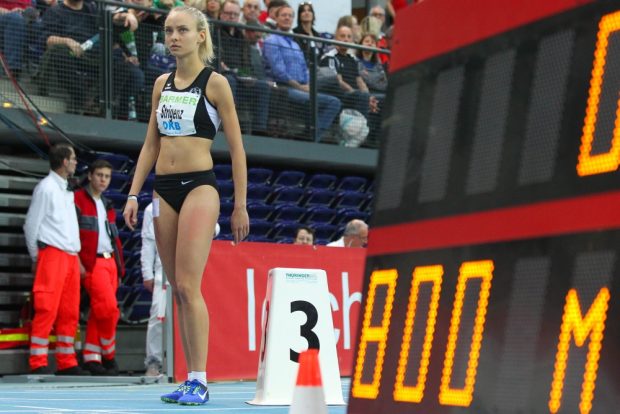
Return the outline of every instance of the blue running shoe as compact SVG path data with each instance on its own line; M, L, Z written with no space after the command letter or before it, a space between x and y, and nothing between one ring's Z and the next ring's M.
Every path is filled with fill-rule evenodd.
M178 403L181 405L201 405L209 401L209 395L208 388L197 380L193 380L190 384L190 390L178 399Z
M161 400L168 403L177 403L180 398L188 392L190 391L192 383L188 380L187 380L179 386L176 390L171 393L162 395Z

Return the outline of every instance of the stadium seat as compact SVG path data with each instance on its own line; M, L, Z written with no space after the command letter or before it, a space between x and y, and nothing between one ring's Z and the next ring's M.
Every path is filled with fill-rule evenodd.
M122 217L122 210L124 207L127 200L127 195L122 193L117 190L109 190L104 191L103 195L105 198L111 201L115 209L121 209L121 219ZM124 219L123 222L124 225Z
M133 301L125 306L121 313L124 321L131 323L145 323L149 318L152 299L152 293L147 290L142 286L134 286L132 293L135 295Z
M129 172L131 168L136 164L133 159L126 155L122 154L102 152L96 152L92 154L92 158L91 162L98 159L102 159L108 161L112 166L114 171L125 173Z
M272 230L273 226L272 222L265 220L255 219L251 219L250 224L250 234L255 237L258 236L267 237Z
M230 181L222 181L218 180L217 183L219 191L220 199L223 200L229 200L233 198L234 192L234 186L232 182Z
M218 239L223 238L228 235L232 235L232 233L230 223L230 217L226 217L220 216L218 220L218 224L220 225L220 233L218 237Z
M257 219L266 220L270 217L274 210L274 207L265 203L261 202L249 202L247 206L247 210L249 215L252 219Z
M122 281L122 285L128 286L141 285L143 281L141 267L135 266L130 270L126 271L126 273Z
M335 175L327 174L315 174L311 176L305 186L308 189L319 189L332 190L337 182L337 178Z
M281 244L293 244L294 242L294 238L288 237L282 237L277 239L276 243Z
M305 173L301 171L289 170L281 171L273 183L274 186L301 186L306 175Z
M343 191L338 193L337 199L334 204L333 207L337 209L344 208L355 208L359 210L363 207L370 197L368 194L362 192L354 191Z
M252 235L251 233L247 238L246 240L252 242L272 242L274 241L270 238L266 236Z
M269 236L273 239L289 238L293 240L296 235L297 230L300 225L295 222L279 222L274 225L272 233Z
M127 174L119 172L113 171L109 187L107 188L110 190L115 190L122 191L129 181L130 177Z
M337 193L333 191L329 190L314 189L306 190L307 198L304 204L306 207L317 206L330 207L336 198L337 197Z
M152 199L152 193L146 192L141 192L138 196L138 200L139 210L143 210L151 203Z
M234 208L234 202L233 202L229 200L222 200L220 204L220 215L226 217L230 217Z
M141 193L152 193L153 191L153 187L155 178L155 174L153 173L147 176L141 190Z
M367 184L367 179L363 177L355 176L344 176L341 180L336 189L336 191L363 191Z
M337 210L321 206L312 206L307 211L307 215L305 221L308 225L317 224L331 224L335 219L337 214Z
M274 189L272 195L271 203L276 205L281 204L285 204L298 205L304 196L304 191L302 188L293 186L282 186Z
M343 208L338 210L337 216L333 224L340 225L344 225L350 221L354 219L360 219L367 223L370 215L366 212L362 211L352 208Z
M131 294L133 290L132 287L122 284L118 286L118 288L116 294L117 301L120 308L123 308L124 304L127 300Z
M130 234L126 239L121 236L122 245L124 250L134 251L141 249L142 238L141 237L141 232L136 232L122 231L123 235Z
M306 209L295 205L283 204L276 206L270 219L275 222L285 221L296 222L301 222L302 218L306 213Z
M312 226L315 232L315 237L318 241L318 239L332 240L336 235L338 230L338 226L333 225L329 224L316 224Z
M274 173L273 170L266 168L248 168L248 183L257 184L269 184L272 177Z
M215 174L218 181L228 181L232 180L232 166L229 164L217 164L219 165L215 165L213 169Z
M266 202L270 195L272 191L271 186L263 184L249 184L247 190L247 197L248 201L255 201Z

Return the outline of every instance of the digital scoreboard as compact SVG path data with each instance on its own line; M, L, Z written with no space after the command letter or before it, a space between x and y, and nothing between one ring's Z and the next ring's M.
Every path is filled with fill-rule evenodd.
M397 66L391 73L377 183L348 413L433 414L620 413L620 118L620 1L457 1L427 0L398 15L396 25L405 23L393 51ZM424 42L438 42L434 54Z

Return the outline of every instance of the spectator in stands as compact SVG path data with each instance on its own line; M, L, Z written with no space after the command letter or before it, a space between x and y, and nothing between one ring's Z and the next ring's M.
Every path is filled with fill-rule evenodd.
M254 21L258 22L260 11L260 5L259 0L243 0L242 15L240 19L240 22L245 24L249 21Z
M383 66L378 56L377 52L368 51L359 49L357 55L359 63L359 72L363 80L367 85L369 90L374 96L383 97L387 89L387 77ZM368 47L377 48L377 39L374 33L365 33L362 38L361 45Z
M35 12L31 8L32 0L0 0L0 48L6 59L6 64L14 76L19 78L22 70L22 62L26 29L26 10L31 9L30 11Z
M386 13L385 9L381 6L380 5L376 5L370 9L369 16L373 17L377 19L381 22L381 31L379 35L379 37L383 37L384 35L383 30L385 29L386 17Z
M361 39L361 27L355 15L348 15L344 16L338 19L336 30L343 26L350 28L352 32L352 38L354 43L358 43Z
M228 26L220 26L219 34L221 49L219 53L221 73L227 78L236 101L237 105L243 104L251 110L252 116L252 132L260 134L266 133L272 82L267 82L261 55L258 49L254 48L246 41L241 29ZM240 7L236 0L225 0L220 15L220 20L237 23L240 15Z
M161 260L157 251L153 221L153 203L151 203L145 208L144 213L141 234L142 238L141 255L141 268L144 288L152 293L152 300L146 336L146 355L145 364L147 376L156 376L161 373L163 361L163 328L162 321L165 315L166 299Z
M308 105L310 101L309 74L304 55L298 44L289 37L277 34L273 34L266 38L264 45L264 55L271 73L272 78L277 82L288 86L287 92L289 100L299 104ZM318 107L318 134L319 138L328 129L341 109L341 104L337 97L319 93L317 97ZM286 33L291 29L294 14L292 8L287 5L280 7L277 17L278 29Z
M30 352L29 365L32 374L52 374L51 370L48 366L49 337L53 327L57 337L55 358L59 375L89 375L78 366L74 345L78 325L80 293L80 275L82 268L78 255L81 248L77 216L74 203L74 195L68 186L68 178L74 174L77 164L74 148L66 144L55 144L49 150L50 173L35 187L24 225L24 230L27 247L33 263L32 270L35 275L33 289L34 314L30 336Z
M284 6L288 6L288 3L284 0L270 0L267 5L267 16L265 21L260 21L268 28L274 30L278 29L277 16L279 9Z
M355 57L350 55L346 46L338 45L335 49L327 53L321 60L320 65L323 67L329 67L336 71L338 80L338 89L326 91L335 95L343 102L343 106L355 109L364 115L370 112L375 113L379 111L378 102L375 96L371 95L366 84L360 74L359 69L359 65ZM348 26L344 25L336 30L335 40L342 42L352 43L352 31Z
M312 4L309 2L303 2L298 6L297 19L297 25L293 30L294 33L315 37L331 37L324 34L320 33L314 29L315 17L315 13ZM310 61L311 57L309 54L310 50L310 40L299 38L295 38L295 40L299 45L305 55L307 60ZM315 42L315 47L317 50L317 55L319 58L326 52L325 44L319 42Z
M303 226L298 228L293 244L300 245L314 245L314 231L311 227Z
M221 0L207 0L206 9L206 15L208 19L216 20L219 19L219 16L221 8Z
M97 19L97 5L93 2L81 0L65 0L64 2L49 8L43 17L43 36L47 47L36 78L40 94L47 95L48 86L57 80L59 85L69 93L69 113L83 113L88 96L92 101L99 87L100 49ZM138 67L126 61L121 49L115 49L113 54L114 76L114 96L136 96L139 92L140 84L137 78ZM118 25L125 25L122 19L118 18L113 21ZM125 12L121 17L129 15Z
M249 219L246 207L247 191L247 171L246 158L232 93L225 77L206 68L214 55L208 22L204 14L197 9L184 6L172 9L165 21L166 45L177 61L177 71L158 77L153 88L153 108L145 140L138 161L123 216L130 229L134 229L137 223L138 202L137 197L150 171L155 167L153 211L156 240L162 264L176 300L182 341L189 375L187 380L175 391L161 397L163 401L185 405L204 404L209 398L206 367L208 349L209 315L201 291L202 277L208 258L219 209L219 198L211 153L211 147L221 121L232 158L235 206L231 216L231 227L235 243L240 243L249 234Z
M185 4L182 0L153 0L153 7L156 8L165 10L169 10L175 7L181 6Z
M327 244L328 247L366 247L368 240L368 225L364 221L357 219L353 219L347 223L342 237L335 241Z
M124 265L121 242L116 225L116 212L112 203L103 194L110 185L113 167L107 160L96 160L89 167L87 185L75 193L75 203L80 231L81 250L79 256L84 270L81 275L81 284L90 297L90 311L87 324L85 345L83 351L84 367L93 375L118 375L119 368L115 358L117 322L120 316L116 295L119 280L124 274Z

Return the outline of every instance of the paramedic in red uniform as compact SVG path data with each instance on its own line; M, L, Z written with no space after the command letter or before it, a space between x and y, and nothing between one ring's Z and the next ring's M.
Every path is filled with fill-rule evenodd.
M88 184L75 193L75 202L78 218L80 238L82 248L79 255L84 268L81 278L82 285L90 297L90 311L86 331L86 339L83 351L84 367L94 375L118 375L118 366L115 359L116 329L120 314L116 297L119 279L124 273L124 264L122 254L122 248L116 225L116 213L111 202L102 195L111 183L112 165L104 160L96 160L90 165L88 175Z
M88 374L78 366L74 346L74 340L78 326L80 291L80 264L78 256L81 247L73 193L68 186L68 179L75 171L77 163L74 149L66 144L58 144L50 147L49 158L51 172L35 187L24 225L24 230L27 247L33 262L32 268L35 275L33 288L34 314L31 331L29 364L31 372L35 374L52 374L48 364L49 337L53 327L57 338L55 353L57 370L56 375L79 375Z

